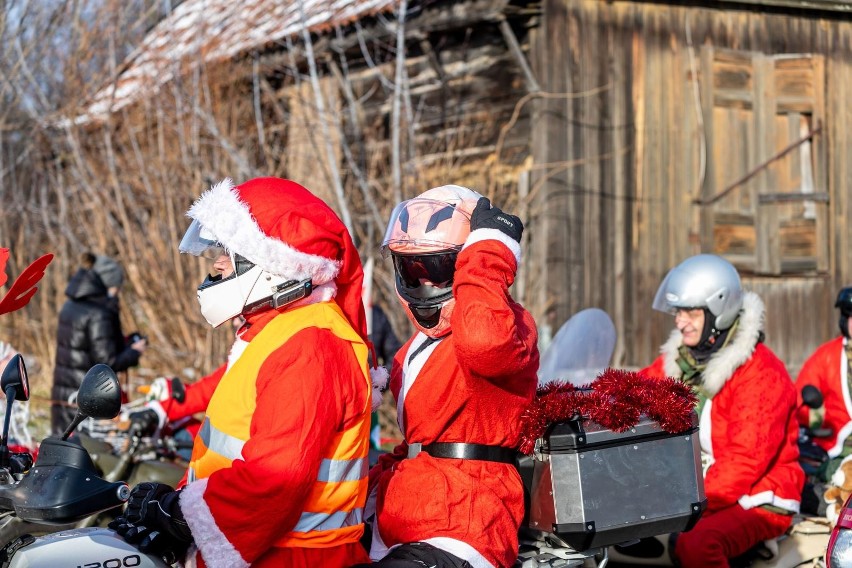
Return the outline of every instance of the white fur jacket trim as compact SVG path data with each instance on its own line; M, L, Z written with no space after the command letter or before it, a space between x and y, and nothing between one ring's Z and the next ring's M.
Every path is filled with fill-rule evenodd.
M301 252L279 239L263 233L247 206L240 198L231 179L226 178L201 195L187 212L187 216L197 221L231 251L237 252L256 265L273 274L286 278L300 280L311 278L315 286L335 280L340 268L340 262L331 259Z
M711 399L718 393L737 368L750 358L755 349L764 326L765 307L758 295L752 292L745 292L743 299L743 306L740 313L738 327L728 345L712 355L702 373L703 387ZM683 373L677 364L678 350L682 343L682 334L675 328L660 350L664 358L664 370L667 376L681 378Z
M207 568L246 568L250 566L221 531L216 523L208 506L203 497L207 486L208 479L200 479L189 484L182 489L179 501L181 510L190 529L195 543L202 555Z

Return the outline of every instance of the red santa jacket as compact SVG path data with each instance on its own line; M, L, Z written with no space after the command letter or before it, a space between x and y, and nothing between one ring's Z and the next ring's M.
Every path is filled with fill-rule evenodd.
M517 248L491 230L474 231L458 257L453 290L456 302L451 318L451 333L411 357L428 338L420 332L410 339L396 355L389 385L397 401L398 420L406 441L396 448L393 455L384 456L371 472L371 486L378 486L377 513L379 538L388 546L422 540L467 560L474 567L511 566L517 558L517 532L524 516L523 485L513 465L494 462L435 458L423 453L406 460L407 443L462 442L511 447L518 446L520 415L532 400L537 384L538 357L536 327L530 314L508 296L517 267Z
M180 504L196 543L204 554L203 560L197 555L194 560L201 566L229 568L286 566L291 567L325 566L342 567L369 560L363 547L357 542L323 548L278 547L273 546L296 525L313 486L323 458L324 444L317 441L329 440L342 428L361 415L372 394L350 344L327 329L307 328L294 335L264 360L258 374L255 410L251 418L250 437L230 467L213 473L210 477L190 483L183 489ZM268 311L249 319L250 328L241 337L249 343L278 313L274 311Z
M160 418L162 424L176 424L181 428L186 420L196 414L205 412L210 399L218 384L228 367L227 361L209 375L203 377L197 381L184 386L185 394L182 403L171 397L170 391L166 393L168 397L163 400L155 400L147 403L146 407L155 411Z
M717 510L739 503L745 510L766 504L797 512L805 476L798 462L796 407L796 391L784 365L759 339L764 315L763 303L756 294L747 291L737 329L729 344L712 355L702 375L708 399L702 410L699 433L704 461L711 463L705 474L705 487L709 510ZM676 362L683 337L676 329L661 349L661 355L645 372L652 376L670 376L679 378L683 375Z
M815 438L815 442L833 457L840 455L845 441L852 431L852 399L850 395L848 381L848 362L845 349L847 341L844 337L840 336L820 346L807 360L797 376L796 383L800 403L799 422L806 427L809 421L809 408L802 405L801 390L805 385L812 385L820 390L824 398L824 415L821 427L830 429L833 435L823 438Z

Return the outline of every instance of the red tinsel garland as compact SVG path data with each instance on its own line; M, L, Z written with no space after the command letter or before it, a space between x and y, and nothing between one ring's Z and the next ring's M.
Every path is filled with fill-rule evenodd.
M622 432L637 424L642 414L656 421L664 431L675 433L684 431L691 427L691 414L697 400L690 387L672 378L650 378L638 372L613 369L607 369L588 385L578 387L568 383L555 381L539 389L535 398L521 416L521 434L519 450L528 455L533 453L536 440L543 435L550 424L580 415L613 431Z

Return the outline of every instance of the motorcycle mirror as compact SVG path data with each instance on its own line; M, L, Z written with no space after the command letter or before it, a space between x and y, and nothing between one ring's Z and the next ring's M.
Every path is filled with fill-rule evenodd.
M74 419L62 435L62 440L66 440L74 430L85 418L110 419L118 415L121 405L121 392L118 379L115 373L107 364L97 364L87 372L78 390L77 399L78 410Z
M823 404L824 399L820 390L816 387L812 385L807 385L803 387L801 392L802 396L803 404L808 407L814 409L820 408Z
M23 357L18 353L9 361L0 378L0 388L9 399L10 389L14 389L12 399L20 401L26 401L30 398L28 377Z
M27 401L29 397L29 386L27 373L23 358L20 354L16 354L9 362L0 377L0 385L6 397L6 408L2 436L0 440L0 467L7 467L9 463L8 439L13 401Z

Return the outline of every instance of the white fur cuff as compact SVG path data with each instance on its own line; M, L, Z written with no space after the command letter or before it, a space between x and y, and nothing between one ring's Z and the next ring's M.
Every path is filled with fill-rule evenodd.
M374 413L381 405L383 398L383 393L387 385L389 374L386 368L382 366L380 366L369 369L372 386L372 403L371 408Z
M519 243L498 229L484 228L472 231L467 238L462 250L478 242L489 240L495 240L500 242L506 246L511 251L515 258L517 263L516 270L520 266L521 256L521 249Z
M220 530L204 498L204 494L208 483L208 479L200 479L189 484L181 492L179 503L183 514L193 536L194 541L201 553L207 568L246 568L250 566Z

